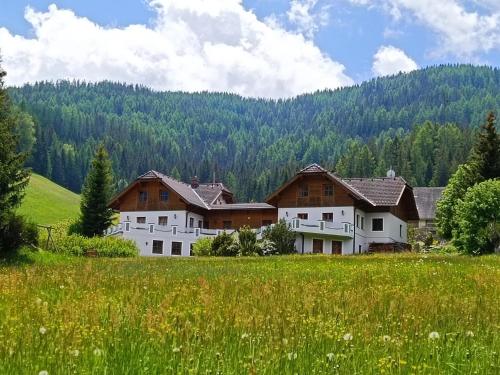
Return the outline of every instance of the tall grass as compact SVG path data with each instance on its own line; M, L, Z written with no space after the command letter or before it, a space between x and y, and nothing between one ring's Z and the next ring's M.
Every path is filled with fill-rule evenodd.
M37 374L44 370L51 374L84 373L137 374L187 374L210 373L239 374L312 374L317 373L366 374L419 374L462 373L499 374L500 331L500 261L498 257L471 258L458 256L390 255L386 256L352 257L300 256L235 259L136 259L80 259L70 262L40 262L22 267L0 266L0 374Z

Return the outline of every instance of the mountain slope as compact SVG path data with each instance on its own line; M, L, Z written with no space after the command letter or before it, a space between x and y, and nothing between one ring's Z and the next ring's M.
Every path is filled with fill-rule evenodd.
M26 191L26 195L21 206L18 211L19 213L38 224L53 224L68 219L76 218L79 213L80 196L58 185L44 177L36 174L32 174Z
M304 95L293 99L276 101L244 98L224 93L187 93L155 92L143 87L104 82L93 84L75 82L39 83L9 90L13 100L33 116L37 124L37 145L32 163L34 170L75 191L79 191L96 145L103 140L110 153L120 187L146 170L155 169L188 180L195 174L202 180L211 180L213 175L227 182L241 200L261 199L299 168L311 162L318 162L332 170L346 152L363 155L358 164L372 165L371 157L377 166L360 172L380 173L393 164L411 183L432 184L434 169L441 169L439 183L445 182L452 168L466 157L471 135L467 129L476 128L484 120L488 111L500 108L500 69L460 65L434 67L394 76L375 79L353 87ZM451 122L459 125L459 146L457 160L417 167L422 161L414 158L411 129L427 120L442 124ZM352 146L353 141L367 144L368 150ZM402 147L387 143L397 138ZM361 173L355 168L343 168L354 173ZM426 168L425 179L418 176Z

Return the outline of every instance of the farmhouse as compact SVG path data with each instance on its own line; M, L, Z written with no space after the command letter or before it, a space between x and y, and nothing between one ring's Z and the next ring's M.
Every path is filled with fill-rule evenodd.
M391 174L387 177L371 178L343 179L316 164L312 164L300 171L266 199L266 203L235 203L232 192L222 183L201 183L195 178L187 184L155 171L150 171L139 177L112 200L109 206L120 213L120 224L108 230L107 235L119 235L136 241L142 255L167 255L190 256L193 243L202 236L215 236L223 231L232 232L244 226L252 227L259 236L266 227L283 218L297 234L295 246L298 253L355 254L370 251L389 251L407 248L407 221L419 219L412 189L403 178Z
M441 197L445 187L414 187L414 194L418 211L419 219L415 221L410 221L410 224L421 230L435 234L436 232L436 226L435 222L436 218L436 211L437 203Z

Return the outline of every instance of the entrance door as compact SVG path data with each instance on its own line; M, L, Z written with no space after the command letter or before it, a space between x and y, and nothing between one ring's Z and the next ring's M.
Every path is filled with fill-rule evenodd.
M340 241L332 241L332 254L341 255L342 253L342 242Z
M313 239L313 253L323 253L323 240L319 239Z

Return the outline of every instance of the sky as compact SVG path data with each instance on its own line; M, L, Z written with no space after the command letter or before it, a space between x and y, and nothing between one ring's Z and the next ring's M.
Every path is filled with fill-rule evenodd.
M348 86L376 77L411 71L423 67L447 63L468 63L500 67L500 0L119 0L1 0L0 15L0 52L7 85L20 85L41 80L76 79L91 81L108 80L146 85L156 90L185 91L220 91L236 93L247 97L286 98L318 90Z

